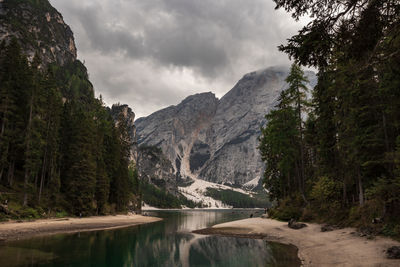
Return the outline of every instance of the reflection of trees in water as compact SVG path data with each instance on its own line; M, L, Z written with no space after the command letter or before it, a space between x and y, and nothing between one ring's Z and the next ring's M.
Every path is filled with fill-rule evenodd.
M298 251L297 247L293 245L288 245L279 243L271 242L266 242L268 250L269 250L269 255L274 255L270 257L266 263L266 266L279 267L296 267L301 265L301 262L297 255Z
M265 266L265 262L271 257L270 253L266 245L262 240L248 239L244 238L224 237L209 236L203 239L197 240L199 241L192 245L190 252L190 263L194 264L194 263L206 266L261 266Z
M227 237L204 236L191 234L191 230L202 228L225 221L248 217L248 214L236 214L220 212L176 212L159 214L167 219L160 222L128 228L114 230L91 232L69 235L61 235L37 238L30 240L16 242L7 244L16 248L37 250L37 251L54 253L56 257L51 263L40 262L42 266L185 266L195 265L235 266L276 266L270 263L281 260L270 256L276 253L286 254L286 248L278 247L278 249L260 240L256 240ZM36 264L31 262L32 266Z

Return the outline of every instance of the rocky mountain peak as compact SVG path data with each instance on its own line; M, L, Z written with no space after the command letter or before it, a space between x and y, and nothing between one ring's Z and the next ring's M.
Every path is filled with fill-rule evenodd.
M0 42L4 41L7 45L13 38L16 38L25 54L31 62L37 53L41 60L42 67L46 67L49 63L56 63L60 65L76 60L77 56L77 52L74 39L73 34L69 26L65 23L61 14L49 4L48 0L28 0L24 1L16 0L4 0L0 2Z
M131 144L130 153L130 161L136 163L138 150L137 145L137 141L136 128L134 118L135 120L135 114L129 106L125 104L121 105L122 104L114 104L110 110L111 115L114 120L116 125L120 123L124 123L127 128L129 138L130 137L127 141Z
M281 67L271 67L261 70L252 72L243 76L234 87L219 100L211 93L205 93L189 96L178 105L168 107L136 121L139 144L158 146L172 163L175 173L183 178L198 178L217 183L253 187L257 186L263 173L264 166L257 148L260 129L265 123L265 115L275 106L280 93L287 87L285 80L289 72L289 68ZM310 86L314 86L316 79L315 74L307 71L310 81Z

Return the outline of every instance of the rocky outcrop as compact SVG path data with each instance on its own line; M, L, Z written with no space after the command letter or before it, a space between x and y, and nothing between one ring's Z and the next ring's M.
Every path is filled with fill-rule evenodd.
M0 43L4 41L7 45L13 38L17 39L24 52L28 57L31 62L37 53L41 61L41 67L45 68L50 63L56 63L60 65L76 60L77 54L73 34L69 26L65 23L61 14L54 8L50 4L47 0L24 1L16 0L5 0L0 2Z
M391 259L400 259L400 246L393 246L389 248L388 248L386 252L388 258Z
M129 140L125 140L130 143L130 153L129 157L131 162L136 163L138 156L137 140L136 131L136 127L134 122L135 116L135 114L129 106L125 104L123 105L118 104L114 104L110 110L111 115L113 118L117 126L120 123L124 123L126 126Z
M130 134L126 135L129 139L125 141L130 143L130 162L136 165L138 171L139 179L144 182L150 183L163 190L176 195L178 194L177 179L176 173L170 161L163 153L161 149L155 146L151 146L143 145L139 148L137 143L136 128L134 120L136 115L128 105L114 104L110 110L110 112L117 126L122 123L126 126L126 131Z
M281 68L273 67L267 69L247 74L225 95L219 100L211 93L196 94L188 97L179 104L156 112L147 117L138 119L136 123L137 129L138 143L160 147L172 163L175 173L183 178L198 178L212 182L242 186L251 189L259 185L264 170L264 166L257 148L260 134L260 127L266 124L265 116L275 105L281 91L287 86L285 79L288 74L288 68ZM316 75L311 72L305 72L310 81L310 88L316 84Z
M307 225L303 223L296 222L296 220L292 219L288 222L288 226L289 228L297 230L302 228L307 227Z
M178 195L178 191L176 175L174 171L173 167L170 161L162 152L160 148L152 146L141 146L138 150L138 160L137 165L139 172L139 177L140 181L150 183L161 189L170 193L174 195Z
M175 173L179 176L186 177L191 177L193 173L190 168L201 167L208 158L206 138L206 134L212 120L215 115L218 103L218 100L213 93L202 93L188 97L176 106L172 106L154 113L148 117L139 119L135 122L137 126L138 139L138 143L148 145L160 147L164 153L171 162Z

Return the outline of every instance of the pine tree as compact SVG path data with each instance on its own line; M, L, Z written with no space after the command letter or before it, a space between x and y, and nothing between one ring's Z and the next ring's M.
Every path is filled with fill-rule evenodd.
M298 187L298 181L295 177L297 173L295 166L299 155L296 147L297 141L297 129L296 112L290 104L285 91L281 93L278 106L276 110L272 110L266 117L267 121L267 125L262 130L259 147L263 160L267 162L264 177L264 183L270 194L270 197L277 200L286 198L296 191Z
M97 130L96 145L97 148L96 153L96 161L97 165L96 176L96 192L97 214L105 214L105 208L108 203L110 191L110 179L107 170L104 158L106 157L108 142L107 144L108 139L112 133L112 129L114 126L110 115L107 111L102 100L101 95L100 98L96 104L96 117L95 121Z
M304 134L303 127L304 129L303 115L306 115L308 103L306 94L308 90L305 84L309 81L305 76L301 68L296 64L292 64L290 71L290 73L286 79L286 81L289 85L289 88L287 89L287 93L290 100L289 104L293 106L296 113L297 128L298 136L298 140L299 144L297 146L300 151L300 172L298 176L300 187L300 191L304 200L306 200L305 195L305 170L306 168L305 164L306 162L305 158L304 145Z
M305 172L311 177L304 177L306 183L316 190L325 182L335 185L331 188L342 188L342 197L341 204L344 209L355 205L367 206L375 201L387 203L381 210L386 210L386 216L394 216L394 210L400 206L395 198L389 196L397 192L395 179L396 167L396 139L399 134L400 126L399 63L400 3L391 0L375 1L348 0L342 1L336 0L327 5L322 0L302 1L274 0L278 8L285 8L296 20L305 14L312 14L312 21L295 35L289 39L287 44L280 46L280 50L286 52L300 64L318 67L318 82L313 94L313 110L307 122L306 132L300 135L305 137L304 150L311 155L309 160L311 168ZM339 199L327 199L330 203L334 203Z
M119 114L119 116L117 119L116 125L114 133L115 147L114 154L119 162L114 162L114 168L112 177L111 186L110 198L111 202L115 203L118 211L124 210L127 206L129 199L130 195L129 188L129 167L130 163L129 161L130 139L125 119L123 118L123 114Z
M307 80L304 73L298 65L293 64L290 72L286 80L289 87L281 93L278 106L266 116L267 122L266 127L262 129L259 148L261 152L262 158L266 163L266 170L264 176L264 181L272 197L276 199L285 198L295 193L300 193L304 201L306 201L305 190L305 172L306 166L304 142L304 124L303 120L308 104L306 97L307 88L305 84Z
M12 186L14 182L15 170L16 163L23 157L23 140L25 129L25 109L27 101L26 90L30 85L31 81L31 77L29 74L29 68L26 60L21 53L20 47L14 38L6 48L4 55L0 86L1 90L1 101L0 105L1 123L1 131L0 148L1 154L0 179L6 178L6 184Z
M45 100L43 104L45 108L43 116L45 127L43 133L44 147L40 177L38 197L39 204L45 184L50 185L49 188L50 195L58 194L60 185L59 176L59 140L60 120L62 109L61 95L57 87L52 73L50 71L43 81L41 85L43 89Z
M27 104L28 115L27 113L25 136L24 144L25 148L24 179L24 199L23 204L25 207L28 203L28 195L31 188L32 187L30 183L34 180L34 186L36 186L40 169L43 147L43 141L42 132L44 128L43 114L44 104L44 92L41 86L42 76L37 69L40 63L39 59L36 55L29 69L30 80L27 89L26 87L28 99Z
M63 167L62 178L61 176L63 190L70 204L69 210L73 213L79 215L79 214L88 215L93 213L94 209L93 203L96 189L96 144L95 139L96 135L96 131L92 112L86 110L76 103L70 103L66 108L65 116L67 117L67 124L63 124L67 129L63 144L67 146L64 151Z

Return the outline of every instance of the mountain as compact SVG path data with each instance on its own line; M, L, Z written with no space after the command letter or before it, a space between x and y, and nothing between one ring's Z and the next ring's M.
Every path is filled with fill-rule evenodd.
M232 89L218 100L213 93L203 93L190 96L177 105L168 107L136 121L138 145L159 146L172 164L175 173L183 179L200 179L215 183L237 186L252 189L258 185L263 174L264 166L257 148L260 129L266 122L264 117L275 105L280 92L287 86L285 79L290 71L286 68L280 67L271 67L266 69L249 73L243 76ZM316 82L316 75L309 71L305 73L310 81L309 86L313 87Z
M72 31L65 23L60 13L46 0L0 0L0 126L1 130L0 137L0 203L9 203L0 210L0 221L6 219L36 218L69 214L80 215L98 215L140 209L141 203L138 176L133 163L136 144L135 140L134 113L127 105L114 105L111 109L106 107L101 98L96 100L93 86L89 79L86 67L78 60Z
M61 14L54 8L50 4L47 0L28 0L24 1L18 0L4 0L0 2L0 43L4 41L7 45L15 37L30 62L37 53L40 58L42 66L46 66L51 63L56 63L63 66L66 62L71 62L77 59L77 52L72 31L69 26L65 23Z
M129 140L124 140L130 144L129 156L130 162L136 162L138 157L137 153L138 153L137 143L136 128L134 121L135 117L135 114L129 106L125 104L121 105L122 104L114 104L109 111L113 119L117 125L121 123L127 127L126 131L128 132L127 137L129 137Z

